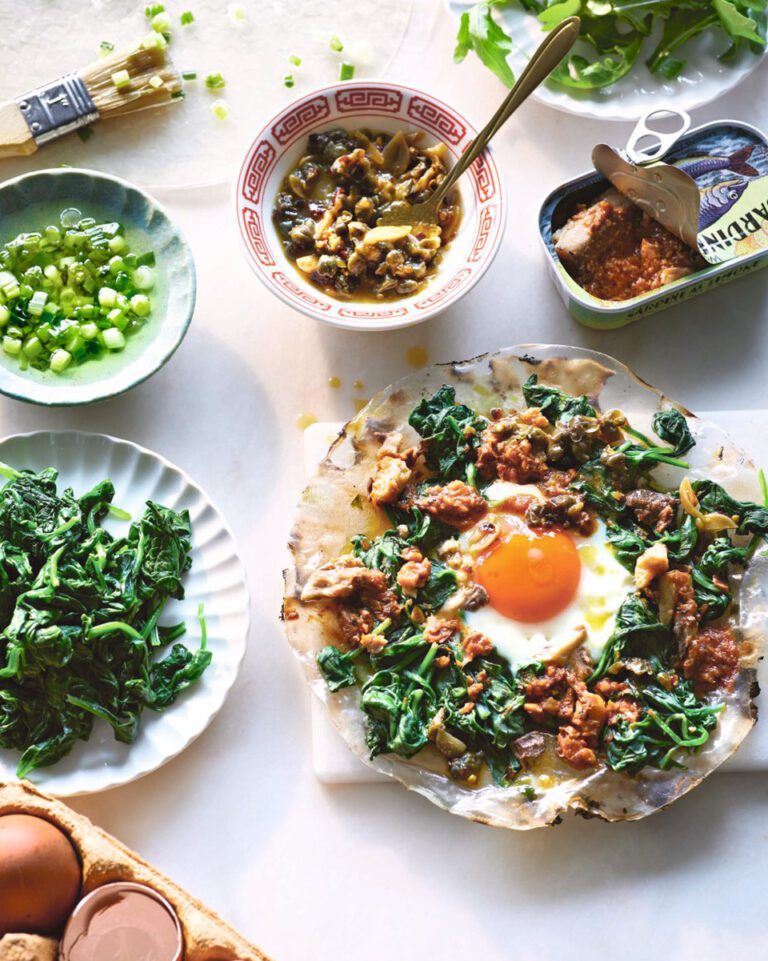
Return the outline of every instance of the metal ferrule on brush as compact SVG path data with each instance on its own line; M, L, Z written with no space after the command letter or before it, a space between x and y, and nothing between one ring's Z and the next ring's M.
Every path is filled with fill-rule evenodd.
M37 145L40 146L65 134L98 120L99 113L80 75L72 73L40 87L17 99L16 103L30 130Z

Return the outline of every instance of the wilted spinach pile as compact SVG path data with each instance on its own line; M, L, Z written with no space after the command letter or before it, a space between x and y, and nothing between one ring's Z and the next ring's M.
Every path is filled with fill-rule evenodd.
M361 535L352 539L353 551L368 568L381 570L402 606L400 618L379 620L372 630L387 643L373 654L359 646L344 650L330 645L318 652L318 664L332 693L357 684L367 727L367 744L372 758L386 752L409 758L433 741L448 760L448 772L459 781L468 781L486 764L496 784L510 787L523 769L512 742L528 732L556 733L558 726L535 724L525 710L526 686L546 672L539 660L513 668L496 649L466 664L458 635L437 645L424 637L424 622L457 588L455 572L440 561L436 548L455 533L418 509L387 508L392 527L374 540ZM658 540L665 543L671 564L690 569L702 628L723 615L732 603L731 573L746 567L760 542L768 536L768 507L732 499L722 487L706 479L692 482L701 514L721 514L735 521L735 529L708 533L679 503L672 523L661 533L640 524L625 502L626 491L655 486L651 472L659 464L688 468L683 456L696 444L683 414L672 408L654 414L652 439L633 428L619 411L608 414L624 439L612 447L601 441L579 461L573 461L571 487L606 524L609 540L620 562L632 573L639 557ZM684 767L685 755L700 750L709 738L724 707L715 692L697 694L691 681L682 674L679 642L654 598L632 591L617 610L613 632L585 684L591 691L603 678L625 685L623 696L637 706L636 719L622 718L600 733L600 759L611 769L634 774L644 767ZM445 385L410 412L409 424L422 436L429 477L420 487L459 479L483 492L475 461L481 434L489 422L465 404L456 404L454 388ZM527 406L539 408L554 428L565 427L575 418L594 425L599 415L586 396L575 397L539 383L534 373L522 388ZM408 546L417 546L432 565L428 583L412 597L400 590L396 578ZM471 709L469 689L480 674L487 678ZM522 794L531 800L533 788L520 784Z
M198 680L212 659L206 647L204 620L202 647L194 653L176 640L186 631L184 625L160 626L158 622L169 598L184 598L182 577L191 565L190 521L186 511L178 513L149 500L142 518L131 524L126 537L115 538L99 524L108 512L125 515L113 507L114 486L106 479L77 499L70 488L58 493L56 470L18 472L2 465L0 472L9 479L0 496L0 746L21 752L17 773L23 778L36 768L54 764L70 751L76 740L89 738L95 717L108 721L118 741L129 743L137 738L141 711L146 707L160 712L173 703L180 692ZM153 655L173 643L171 650L159 661Z
M766 0L483 0L463 13L454 58L459 63L471 49L508 87L514 83L514 74L506 59L513 49L513 42L493 14L494 10L517 6L538 17L543 29L550 30L569 16L581 17L580 39L590 51L588 56L572 52L550 76L550 80L566 88L588 90L610 85L631 71L641 54L645 42L653 33L658 41L645 62L649 71L670 81L680 75L687 65L684 58L686 44L697 35L714 31L726 41L718 60L729 62L746 47L758 56L766 46Z

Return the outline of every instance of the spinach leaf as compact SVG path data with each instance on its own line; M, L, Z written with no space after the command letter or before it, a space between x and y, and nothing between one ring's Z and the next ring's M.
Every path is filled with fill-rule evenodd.
M653 430L661 439L672 445L673 449L673 456L680 457L686 453L696 445L683 414L675 408L655 412L652 420Z
M481 418L468 406L456 403L454 388L444 384L431 398L425 398L414 408L409 417L409 424L427 441L426 462L428 467L438 472L442 479L474 477L474 453L480 444L480 435L487 425L485 420Z
M320 650L317 656L317 663L331 692L335 692L345 687L352 686L357 682L354 668L354 659L359 654L361 649L356 649L349 652L344 652L335 647L329 645Z
M751 502L735 500L719 485L713 481L702 479L693 482L692 487L698 498L700 509L705 513L720 513L738 518L738 534L751 534L763 537L768 536L768 507Z
M543 415L553 424L559 421L566 421L577 415L596 417L596 411L584 395L577 397L568 394L555 387L549 387L538 384L538 378L537 374L532 374L523 386L523 392L524 398L529 407L536 407L541 409Z
M662 624L646 600L638 595L629 593L617 612L613 631L604 648L600 658L593 672L587 680L591 684L603 677L614 663L627 657L654 658L662 664L668 664L673 647L673 639L670 629Z
M95 718L109 722L117 739L129 743L137 737L142 709L163 710L200 677L210 663L202 615L203 642L196 653L177 643L163 660L155 661L152 653L167 646L184 632L183 625L161 626L159 620L168 599L184 597L183 576L191 565L191 534L189 517L149 501L141 518L130 526L126 537L115 538L98 523L113 507L114 487L107 479L77 499L70 489L57 491L57 471L17 472L2 465L0 472L11 479L0 493L0 746L20 752L19 776L28 776L35 768L56 763L80 739L89 738Z
M634 697L643 709L640 717L634 724L624 719L604 731L607 764L614 770L635 773L646 765L664 770L673 767L679 768L685 766L675 757L682 751L689 753L700 750L708 740L717 723L717 716L724 706L707 704L698 699L689 681L681 680L671 691L654 684L641 688L633 688Z

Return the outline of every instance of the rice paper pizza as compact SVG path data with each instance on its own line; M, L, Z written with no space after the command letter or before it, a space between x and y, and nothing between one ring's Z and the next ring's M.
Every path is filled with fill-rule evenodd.
M451 812L500 827L524 829L556 823L568 810L613 821L640 818L662 808L692 788L734 752L755 723L756 674L766 614L768 512L762 474L717 426L700 420L605 355L563 346L525 346L419 372L382 391L344 428L303 494L292 529L284 606L286 632L311 684L351 749L364 761Z

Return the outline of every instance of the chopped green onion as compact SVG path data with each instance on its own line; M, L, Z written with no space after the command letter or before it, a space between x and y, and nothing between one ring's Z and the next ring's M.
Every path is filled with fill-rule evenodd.
M340 63L339 78L342 81L350 80L354 78L355 66L347 62Z
M171 99L184 99L186 95L183 90L178 90L171 93Z
M230 114L230 110L227 104L221 100L216 100L211 106L212 111L219 120L224 120L228 118Z
M127 69L122 69L112 74L111 78L112 82L116 89L121 89L130 85L131 79Z
M330 39L330 48L335 52L342 52L344 48L343 44L341 40L338 36L334 34Z
M93 128L89 126L85 126L77 130L77 134L79 138L82 142L86 142L92 137L94 132Z
M163 4L153 4L145 7L145 15L149 20L161 13L164 12L165 8Z
M150 297L145 293L155 285L154 254L150 251L138 255L128 251L122 224L115 222L100 223L73 207L62 210L59 219L62 227L51 225L19 235L0 248L0 323L2 352L17 359L20 371L31 368L57 373L103 355L108 350L122 350L128 336L141 329L151 312Z
M108 41L102 41L100 44L100 50L101 56L105 56L114 50L114 44Z
M143 49L151 49L153 48L164 49L168 44L167 40L162 33L154 32L145 37L139 46Z
M292 74L285 75L283 80L285 87L290 88L295 87L295 82L294 78Z
M300 66L302 62L302 58L294 54L290 55L288 59L290 63L296 66Z
M57 349L51 354L50 363L50 369L56 373L60 373L69 366L73 356L66 350L62 349Z
M117 327L111 327L102 331L102 339L106 347L111 350L120 350L124 348L126 340L123 334Z
M197 71L183 71L181 75L183 80L187 80L188 81L197 79Z
M205 79L205 86L210 90L220 89L226 86L226 82L220 72L215 74L208 74Z
M154 89L159 89L163 87L164 83L163 79L160 75L156 74L149 78L148 84Z
M160 12L153 17L150 24L153 30L158 33L165 34L170 29L171 23L169 15L164 12Z
M154 272L150 266L140 266L133 274L132 280L136 288L140 290L147 290L153 288L155 280Z
M180 18L180 22L182 26L188 25L194 22L194 14L190 11L186 11L181 13Z
M228 16L232 22L239 26L247 20L247 15L244 7L240 4L229 4L228 9Z

